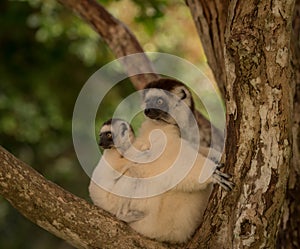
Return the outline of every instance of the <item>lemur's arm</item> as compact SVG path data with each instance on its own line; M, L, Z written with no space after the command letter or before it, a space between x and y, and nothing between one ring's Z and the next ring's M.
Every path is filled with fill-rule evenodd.
M232 189L234 185L230 180L230 176L220 171L220 164L206 157L199 153L198 153L192 168L185 177L176 187L177 190L188 191L196 191L204 189L211 183L216 183L218 184L228 191ZM194 150L189 150L187 148L186 152L188 158L189 153L196 153L192 151ZM185 144L186 148L189 146Z

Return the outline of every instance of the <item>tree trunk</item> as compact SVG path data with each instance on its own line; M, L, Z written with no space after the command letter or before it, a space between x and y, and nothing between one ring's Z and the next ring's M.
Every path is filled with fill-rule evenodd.
M293 57L292 60L294 75L294 84L295 90L294 103L293 138L293 159L291 167L288 185L286 198L283 209L283 214L278 239L277 248L286 249L293 249L300 248L300 194L299 196L300 188L300 0L296 1L294 16L291 48Z
M225 193L221 191L214 191L204 218L204 222L193 240L187 248L275 248L279 222L284 201L292 152L292 107L293 81L290 63L291 53L290 42L294 1L248 1L246 5L242 0L230 1L225 31L224 52L226 75L225 91L227 115L226 166L225 171L233 174L236 187L232 193ZM211 30L211 35L219 30Z

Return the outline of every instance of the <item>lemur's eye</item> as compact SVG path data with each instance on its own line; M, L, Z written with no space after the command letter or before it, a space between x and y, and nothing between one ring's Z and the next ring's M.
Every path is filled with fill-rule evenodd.
M107 138L111 138L112 136L111 132L107 132L106 135Z
M158 100L157 98L157 103L158 105L162 105L164 101L160 98Z

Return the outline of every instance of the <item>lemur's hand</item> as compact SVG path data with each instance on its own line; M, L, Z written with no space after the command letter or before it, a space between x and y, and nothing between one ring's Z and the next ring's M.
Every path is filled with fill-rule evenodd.
M235 185L232 181L230 181L231 176L230 175L220 171L219 169L225 166L223 165L225 164L217 164L217 167L214 172L212 177L214 182L218 184L223 188L228 191L231 191Z

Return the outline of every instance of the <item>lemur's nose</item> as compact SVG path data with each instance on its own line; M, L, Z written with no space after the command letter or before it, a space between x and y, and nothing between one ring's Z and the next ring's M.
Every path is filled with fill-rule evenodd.
M144 110L144 112L146 115L150 113L152 111L150 110L152 109L148 108Z

